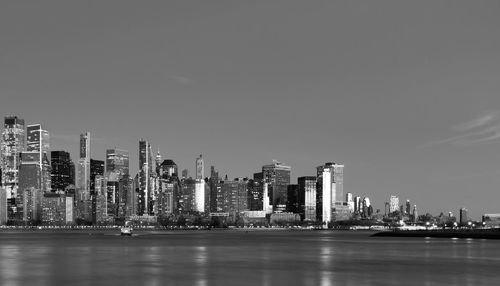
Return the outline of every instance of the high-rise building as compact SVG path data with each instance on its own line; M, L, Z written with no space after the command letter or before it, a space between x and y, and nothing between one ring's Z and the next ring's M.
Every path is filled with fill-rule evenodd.
M166 176L170 177L175 175L176 177L178 174L178 167L174 161L170 159L165 159L160 165L160 176Z
M72 168L75 168L71 161L69 152L64 151L51 151L51 188L53 192L60 191L65 191L66 187L75 183L72 180Z
M51 190L50 153L50 139L49 132L43 129L41 124L27 125L27 145L26 152L33 153L36 157L37 165L40 170L41 178L40 187L42 192L47 192Z
M90 158L91 154L90 145L90 134L91 133L87 132L80 135L80 157L78 161L78 169L77 182L76 187L79 195L78 196L80 201L87 201L90 197Z
M405 211L407 215L410 215L411 213L411 206L409 198L406 202L406 207Z
M418 214L417 207L418 206L414 205L413 210L413 220L414 222L418 222Z
M116 148L114 149L106 149L106 173L117 172L122 176L129 176L129 152L125 150L121 150Z
M304 210L303 219L307 221L316 221L316 177L312 176L304 176L298 178L299 193L304 193Z
M391 213L395 212L399 210L399 198L397 196L391 195L390 198L390 213Z
M7 193L5 189L0 187L0 225L5 225L7 222L8 217L7 214L8 214L7 207Z
M287 204L286 211L289 212L294 213L303 214L305 197L304 198L305 193L299 191L299 185L297 184L290 184L287 188L287 199L286 206ZM302 215L300 219L303 219Z
M206 184L204 179L196 179L195 186L195 202L194 207L195 205L195 211L200 212L205 212L205 197L206 199L205 191L206 187L205 186Z
M461 207L463 208L460 208L460 224L464 225L468 223L468 211L465 207Z
M262 173L263 181L268 184L268 190L270 194L271 204L275 211L286 211L286 206L288 186L290 184L291 166L286 166L275 160L274 160L272 164L262 166Z
M355 207L353 194L349 192L347 193L346 194L346 200L348 207L349 205L349 209L351 212L355 212Z
M71 224L73 221L73 197L66 195L60 192L55 192L53 193L45 193L42 198L42 209L41 220L44 224L53 225L60 225Z
M324 165L317 167L317 204L320 204L320 208L317 209L317 213L324 225L329 224L332 220L332 214L336 205L343 206L343 175L344 165L333 163L327 163ZM321 213L318 211L321 210Z
M92 221L95 225L98 221L98 209L100 206L98 201L98 197L99 191L97 188L102 186L97 184L102 184L102 180L97 180L98 177L104 180L104 173L105 165L104 161L91 159L90 162L90 189L91 203ZM106 189L105 185L101 190Z
M220 190L217 197L217 212L223 212L228 213L233 219L238 215L244 211L249 210L248 203L248 192L247 188L248 180L244 179L238 179L233 181L223 181L219 182L220 186Z
M200 155L197 159L196 157L196 175L195 179L199 180L203 180L204 178L204 161L201 154Z
M0 167L2 170L1 184L6 192L8 204L8 216L10 217L17 213L17 205L22 204L22 199L20 202L20 196L18 196L19 172L18 174L20 163L19 156L21 152L25 150L25 129L24 120L19 118L16 116L7 116L4 120L4 130L3 130L0 144L1 150L1 162Z
M138 212L139 215L148 215L152 214L153 210L152 191L151 179L152 175L152 159L151 146L149 142L142 139L139 142L139 186L140 198L141 198L139 207Z
M23 222L35 222L41 219L41 215L42 213L41 208L41 204L42 194L39 189L33 188L23 189Z

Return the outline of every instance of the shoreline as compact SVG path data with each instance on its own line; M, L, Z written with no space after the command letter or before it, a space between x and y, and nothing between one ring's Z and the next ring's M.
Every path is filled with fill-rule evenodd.
M492 229L488 230L417 230L395 231L388 231L378 232L370 236L373 237L412 237L435 238L456 238L465 239L469 238L474 239L500 239L500 231L496 229Z

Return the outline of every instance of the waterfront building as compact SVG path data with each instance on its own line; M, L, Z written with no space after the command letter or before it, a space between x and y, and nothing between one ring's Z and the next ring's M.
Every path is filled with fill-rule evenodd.
M418 222L418 214L417 207L418 206L414 205L413 210L413 220L414 222Z
M210 175L209 182L208 180L210 196L209 201L210 199L209 206L209 211L212 212L217 212L217 196L220 191L219 177L219 173L216 171L214 166L211 166Z
M151 146L149 142L143 139L142 138L139 142L139 190L141 199L138 211L138 215L152 215L153 211L153 202L152 198L153 196L152 192L153 192L151 177L152 177L152 159Z
M51 151L51 188L53 192L61 191L65 191L68 186L74 184L74 179L73 175L75 170L71 170L75 167L72 164L69 153L65 151Z
M219 182L220 186L220 190L217 196L217 212L229 213L233 220L241 213L244 211L249 210L248 203L248 192L247 188L248 180L246 179L236 179L238 180L231 181L227 180Z
M112 222L112 217L108 217L108 206L106 182L105 178L101 175L96 175L94 180L95 194L95 198L93 201L95 206L93 209L93 224L102 224Z
M497 214L484 214L482 217L482 221L484 225L484 226L498 228L500 227L500 213L495 213Z
M304 206L304 202L305 198L304 197L305 193L299 191L299 185L297 184L290 184L287 188L287 193L286 212L301 214L303 214Z
M467 224L469 219L468 216L468 211L465 207L461 207L459 213L460 211L460 223L461 225L465 225Z
M358 213L362 213L363 211L362 205L362 201L360 196L356 196L355 198L354 196L354 211Z
M19 157L21 152L25 150L25 129L24 120L19 118L16 116L8 116L4 118L4 128L0 143L0 159L1 157L0 167L2 171L1 182L2 187L4 188L7 196L8 211L7 213L9 218L12 218L17 215L18 209L17 211L18 206L22 205L22 192L18 196L19 178L19 170L20 162Z
M272 164L262 166L262 178L264 182L268 184L268 189L270 196L271 204L275 212L282 212L286 210L286 206L288 186L290 184L291 166L286 166L279 162L274 159Z
M42 199L42 213L41 220L43 224L48 225L64 225L73 223L73 197L67 196L62 192L56 192L52 193L44 193Z
M41 203L42 193L40 189L36 189L32 187L27 189L23 189L23 222L36 222L41 219Z
M263 184L262 180L249 179L248 182L247 186L248 190L248 205L251 211L259 211L263 210L263 188L264 184Z
M6 190L2 187L0 187L0 225L4 225L7 223L8 215L7 217L8 212L7 207L7 194Z
M304 176L298 178L299 193L304 193L304 207L303 212L301 215L305 221L316 221L316 177L312 176Z
M391 195L390 198L390 213L395 213L393 212L399 211L399 198L397 196Z
M196 157L196 174L195 179L199 180L203 180L204 178L204 161L201 154L200 155L197 159Z
M177 176L165 176L161 178L160 183L161 183L160 190L158 197L158 216L160 217L178 213L179 209L178 203L179 201L178 199L180 195L181 191L179 181Z
M80 156L78 161L77 180L76 184L78 201L86 201L90 199L90 162L91 158L90 139L90 132L80 134Z
M406 204L405 214L410 215L411 213L411 206L410 201L411 200L407 199Z
M317 167L317 217L326 225L332 221L332 213L336 205L343 206L343 177L344 165L329 162L321 166Z
M205 212L205 197L206 199L205 188L206 190L205 184L206 184L204 179L196 179L195 184L195 194L194 211L201 212Z
M179 200L178 206L179 208L179 213L187 213L191 212L196 211L196 180L191 178L189 178L181 180L181 193L182 195L178 198Z
M347 204L349 207L351 212L355 212L355 207L354 198L352 193L348 192L347 194L346 192L346 200Z
M117 172L122 176L129 176L129 152L125 150L115 149L106 149L106 173Z

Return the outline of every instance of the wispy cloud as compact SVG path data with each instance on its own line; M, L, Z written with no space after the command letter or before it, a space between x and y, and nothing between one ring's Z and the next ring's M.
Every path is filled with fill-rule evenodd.
M453 130L460 134L447 138L427 143L421 147L428 147L448 143L456 145L468 146L481 143L487 143L500 142L500 131L500 110L496 110L487 112L472 120L463 123L453 127Z

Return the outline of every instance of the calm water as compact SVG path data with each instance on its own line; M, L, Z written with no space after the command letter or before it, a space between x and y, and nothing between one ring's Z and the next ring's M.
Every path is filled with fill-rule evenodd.
M367 232L279 231L209 231L184 232L178 231L159 234L142 233L134 237L121 237L111 232L102 234L74 233L10 233L0 232L0 285L234 285L442 285L500 285L500 241L404 238L371 238Z

